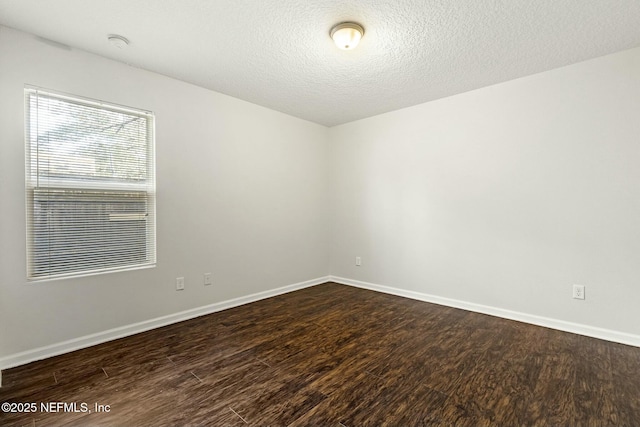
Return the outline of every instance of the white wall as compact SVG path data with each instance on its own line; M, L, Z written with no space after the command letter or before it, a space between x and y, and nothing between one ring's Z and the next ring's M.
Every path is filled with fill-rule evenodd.
M331 275L633 334L640 334L636 307L640 292L640 48L329 129L188 84L79 51L55 47L26 34L0 26L0 358L200 306ZM158 267L151 269L40 283L26 282L23 105L24 83L155 111L157 119ZM572 283L587 285L585 302L570 299ZM213 272L215 285L207 288L201 285L203 272ZM178 275L186 278L186 291L176 293L174 281ZM354 267L355 255L364 258L362 267Z
M55 47L24 33L0 26L0 357L205 305L325 276L329 271L327 202L328 168L327 128L185 83L83 52ZM156 115L158 263L156 268L90 277L28 284L25 263L24 128L23 88L27 84L154 111ZM213 272L214 286L202 286L202 273ZM175 277L186 278L186 291L175 291Z
M332 275L446 298L632 334L640 334L638 306L640 299L640 49L635 49L332 128L329 133L332 150ZM586 301L571 299L573 283L586 285ZM362 267L354 266L355 256L362 256Z

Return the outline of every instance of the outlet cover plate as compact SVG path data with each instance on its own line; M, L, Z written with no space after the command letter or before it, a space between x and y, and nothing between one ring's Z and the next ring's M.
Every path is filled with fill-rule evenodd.
M584 300L585 298L585 286L583 285L573 285L573 298L576 299Z

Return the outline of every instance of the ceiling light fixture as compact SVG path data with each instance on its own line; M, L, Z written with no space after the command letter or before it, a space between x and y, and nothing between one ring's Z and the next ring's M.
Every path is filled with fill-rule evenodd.
M355 48L364 34L364 28L358 24L351 22L344 22L346 23L341 23L335 26L331 29L330 35L337 47L344 50L350 50Z
M109 36L108 34L108 41L114 46L119 49L122 49L126 47L129 43L128 39L122 36L114 34L110 34Z

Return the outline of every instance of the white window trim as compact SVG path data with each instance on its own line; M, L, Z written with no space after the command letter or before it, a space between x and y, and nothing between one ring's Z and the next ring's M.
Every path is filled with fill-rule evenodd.
M92 99L50 90L31 85L25 85L24 91L25 107L25 184L27 232L27 281L32 282L43 282L78 277L92 276L108 273L154 268L157 260L156 227L155 146L155 116L153 112L113 103L109 103ZM34 190L38 188L61 189L75 189L79 191L109 191L142 192L146 193L148 210L151 214L144 217L147 222L146 235L147 261L142 263L59 273L41 276L32 276L33 232L32 222ZM48 96L77 104L89 106L115 112L120 112L145 118L147 126L147 180L142 184L113 182L109 183L67 179L47 179L47 185L40 184L37 172L33 173L31 166L30 115L29 97L34 94ZM134 215L129 218L125 218L120 214L109 214L110 221L135 220Z

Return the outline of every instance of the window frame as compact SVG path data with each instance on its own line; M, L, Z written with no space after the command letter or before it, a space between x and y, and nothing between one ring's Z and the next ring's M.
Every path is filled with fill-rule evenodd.
M151 111L47 89L31 85L24 85L25 174L26 234L26 273L28 282L38 282L98 275L115 272L154 268L157 262L156 188L155 135L155 114ZM35 255L34 248L35 239L34 228L35 217L34 210L37 189L47 189L51 191L66 190L80 192L104 193L105 197L115 192L126 194L146 193L145 236L144 243L146 250L144 262L135 264L124 263L120 265L87 269L40 274L35 273L34 264ZM45 96L68 103L118 113L123 113L144 118L146 126L145 150L146 160L146 179L138 184L125 182L110 182L98 179L94 181L69 178L47 178L47 184L42 184L37 161L32 162L33 149L31 97ZM121 214L114 213L116 217Z

